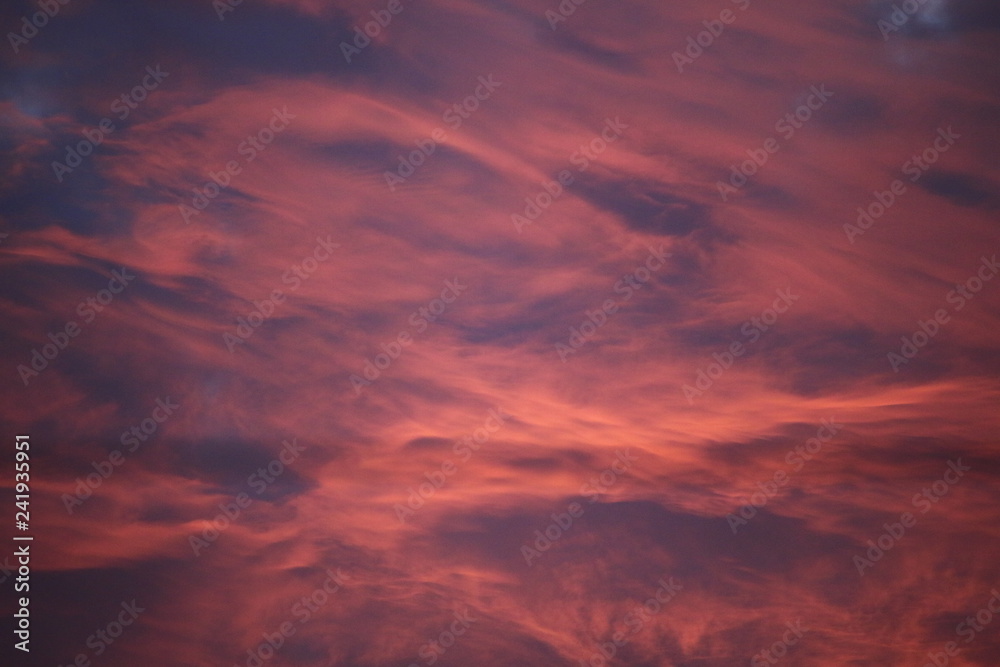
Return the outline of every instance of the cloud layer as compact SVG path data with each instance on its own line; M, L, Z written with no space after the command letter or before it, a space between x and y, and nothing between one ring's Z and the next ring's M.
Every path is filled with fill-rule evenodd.
M891 3L724 2L678 7L649 3L470 1L73 2L4 54L2 186L3 416L7 434L31 434L33 664L69 664L82 653L96 665L344 665L605 665L707 667L742 664L921 665L954 641L965 664L993 665L1000 646L996 625L966 626L1000 586L998 523L998 255L996 10L980 2L929 2L901 19ZM144 610L110 643L99 637L131 601ZM2 14L14 34L38 6L20 2Z

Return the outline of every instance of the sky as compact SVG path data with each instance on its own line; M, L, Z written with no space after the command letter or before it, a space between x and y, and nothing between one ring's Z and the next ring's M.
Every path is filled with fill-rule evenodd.
M458 667L633 667L996 665L1000 659L1000 413L1000 251L999 8L988 0L860 1L356 0L39 0L8 2L0 13L0 297L3 536L0 563L4 664L90 667Z

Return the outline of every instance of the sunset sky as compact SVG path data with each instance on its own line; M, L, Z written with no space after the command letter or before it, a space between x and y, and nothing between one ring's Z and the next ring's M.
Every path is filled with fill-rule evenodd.
M536 667L921 666L1000 665L1000 278L1000 8L990 0L620 2L593 0L14 0L0 10L0 266L4 315L0 392L4 543L0 550L3 665L106 667ZM16 438L30 442L30 528L15 527ZM15 592L17 563L15 535L30 536L30 591ZM30 594L30 654L16 648L14 615Z

